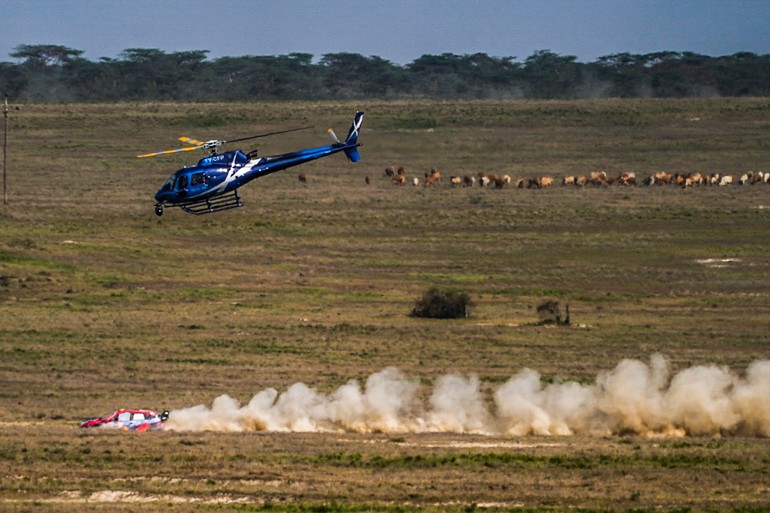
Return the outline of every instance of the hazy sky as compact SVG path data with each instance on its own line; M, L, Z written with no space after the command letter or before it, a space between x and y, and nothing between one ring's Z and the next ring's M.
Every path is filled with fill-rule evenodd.
M84 58L95 61L102 57L116 58L127 48L156 48L164 51L209 50L209 58L250 55L283 55L295 52L312 53L316 59L327 53L348 52L380 57L396 64L406 64L425 54L469 54L480 52L496 57L513 56L520 62L538 50L550 50L561 55L575 55L581 63L618 52L647 53L664 50L691 51L717 57L741 51L770 54L770 0L273 0L0 0L0 61L15 62L9 55L20 44L57 44L84 51Z

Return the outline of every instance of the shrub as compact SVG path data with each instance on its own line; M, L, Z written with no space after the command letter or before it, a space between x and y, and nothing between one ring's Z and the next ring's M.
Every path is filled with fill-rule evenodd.
M570 321L569 305L567 304L565 308L565 316L562 320L562 315L559 303L558 301L549 300L541 304L537 308L537 313L540 319L539 324L543 325L546 324L569 325Z
M426 291L421 298L417 300L415 308L412 311L412 316L417 317L446 319L467 317L471 302L469 294L453 290L444 290L434 287Z

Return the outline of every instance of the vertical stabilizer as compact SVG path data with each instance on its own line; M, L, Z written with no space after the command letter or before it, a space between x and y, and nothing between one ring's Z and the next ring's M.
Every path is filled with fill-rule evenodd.
M346 155L352 163L360 161L360 156L357 148L360 144L357 142L360 128L362 123L364 113L362 111L358 111L355 116L347 136L345 140L344 144L351 147L344 150Z

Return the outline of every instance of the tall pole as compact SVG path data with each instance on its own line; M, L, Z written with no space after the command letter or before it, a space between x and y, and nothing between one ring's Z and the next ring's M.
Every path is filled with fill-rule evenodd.
M6 94L4 104L4 131L3 154L3 204L6 205L8 204L7 184L7 145L8 123L8 98Z

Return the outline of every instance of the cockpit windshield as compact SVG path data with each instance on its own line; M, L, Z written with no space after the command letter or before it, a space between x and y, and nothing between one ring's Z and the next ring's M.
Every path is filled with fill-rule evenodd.
M160 190L162 192L168 192L172 191L174 182L176 178L176 174L172 174L164 183Z

